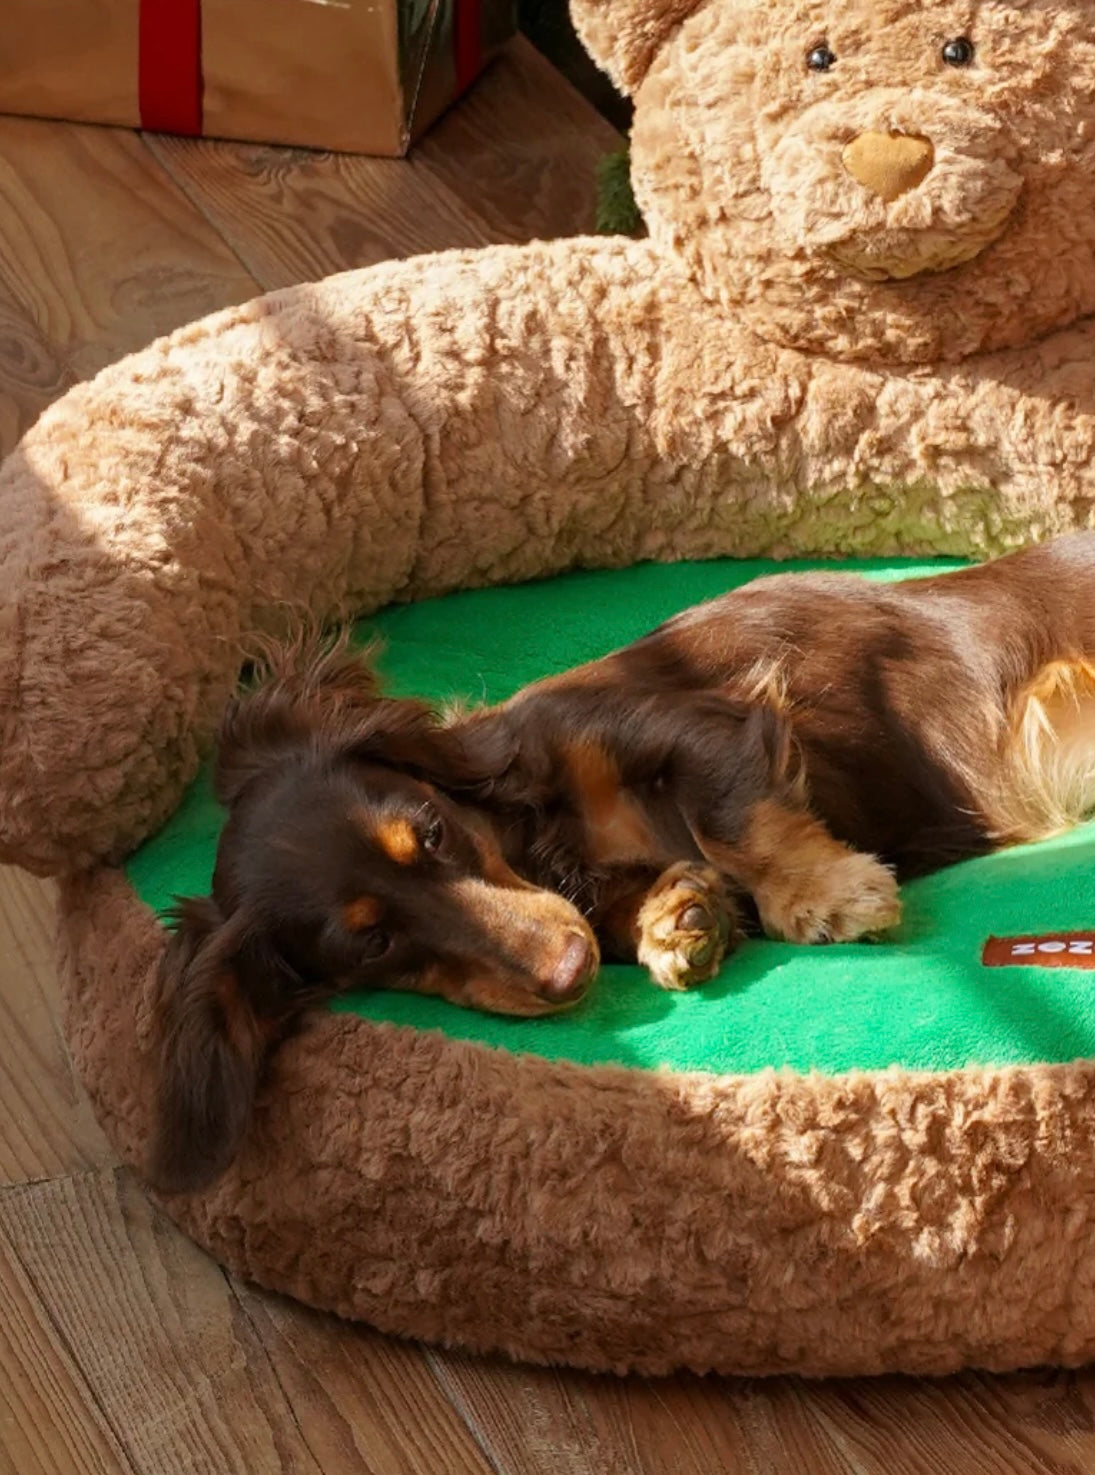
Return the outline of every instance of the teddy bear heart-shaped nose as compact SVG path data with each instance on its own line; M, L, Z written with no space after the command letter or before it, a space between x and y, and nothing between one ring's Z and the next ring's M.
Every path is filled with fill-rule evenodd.
M860 134L845 147L842 156L843 167L857 182L887 203L892 201L916 187L928 174L934 164L934 149L930 140L921 136L895 132L866 131Z

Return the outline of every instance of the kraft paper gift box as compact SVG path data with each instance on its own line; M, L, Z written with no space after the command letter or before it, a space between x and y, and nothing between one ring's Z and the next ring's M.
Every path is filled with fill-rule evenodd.
M471 84L486 61L514 31L513 0L2 0L3 38L0 48L0 112L148 128L154 130L392 156L399 156Z

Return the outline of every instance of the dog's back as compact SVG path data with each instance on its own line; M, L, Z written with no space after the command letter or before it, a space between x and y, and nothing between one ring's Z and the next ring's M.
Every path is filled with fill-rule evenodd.
M720 690L778 706L789 719L804 761L812 806L841 840L887 857L907 876L1009 843L1038 838L1066 827L1095 808L1095 533L1084 533L1023 550L986 564L935 576L885 583L845 574L785 574L764 578L681 614L629 647L546 685L607 685L617 690Z

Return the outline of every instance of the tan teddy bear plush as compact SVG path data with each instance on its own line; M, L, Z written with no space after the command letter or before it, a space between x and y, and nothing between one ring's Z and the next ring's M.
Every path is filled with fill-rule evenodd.
M195 771L249 635L304 602L319 616L584 565L725 554L989 552L1089 522L1095 489L1092 349L1095 302L1095 38L1083 0L575 0L575 15L593 53L635 98L634 173L650 239L576 239L399 261L274 294L185 328L76 388L44 414L0 474L0 857L46 873L121 855L166 818Z

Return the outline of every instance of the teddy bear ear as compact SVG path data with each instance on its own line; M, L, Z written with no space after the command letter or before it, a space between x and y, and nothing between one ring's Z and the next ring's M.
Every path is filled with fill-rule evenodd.
M621 91L630 96L638 88L658 51L672 32L699 4L701 0L571 0L571 16L576 29L588 51Z

